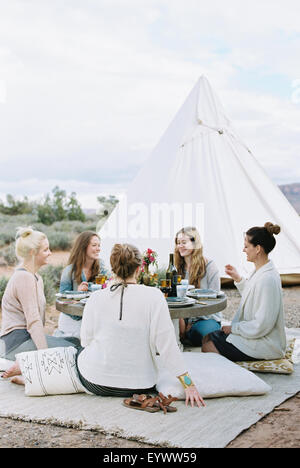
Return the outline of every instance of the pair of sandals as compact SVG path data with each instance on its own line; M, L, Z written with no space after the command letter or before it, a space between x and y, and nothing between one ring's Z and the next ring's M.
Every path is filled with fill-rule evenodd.
M129 408L154 413L158 412L162 410L165 414L168 412L176 412L177 408L171 405L172 402L179 399L168 394L168 397L164 396L161 392L157 396L153 397L152 395L148 394L135 394L130 398L123 400L123 405Z

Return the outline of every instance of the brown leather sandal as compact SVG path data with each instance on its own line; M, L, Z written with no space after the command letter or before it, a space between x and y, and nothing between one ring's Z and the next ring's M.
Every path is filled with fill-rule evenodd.
M177 401L178 399L177 397L173 397L170 395L167 396L169 397L164 396L160 391L159 396L159 398L158 403L160 407L164 412L165 414L168 412L176 412L177 410L177 408L173 406L169 405L174 401Z
M135 409L138 410L150 412L152 413L160 411L160 407L157 404L159 400L159 397L152 397L151 395L147 394L148 395L144 394L137 395L139 394L134 394L131 398L125 399L123 401L123 405L129 408Z

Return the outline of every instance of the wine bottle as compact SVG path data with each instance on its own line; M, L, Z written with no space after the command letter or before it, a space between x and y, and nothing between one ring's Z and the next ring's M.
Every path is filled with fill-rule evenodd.
M177 297L177 274L178 276L177 270L174 264L174 254L172 253L170 254L169 255L169 263L168 268L166 272L166 278L171 280L171 286L172 290L169 295L171 297Z

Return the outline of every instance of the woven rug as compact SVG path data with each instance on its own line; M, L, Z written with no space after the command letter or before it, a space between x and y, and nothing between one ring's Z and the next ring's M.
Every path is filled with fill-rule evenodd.
M165 447L200 448L219 448L224 447L244 430L250 427L284 401L300 391L300 364L296 364L293 375L260 374L260 377L272 387L272 392L263 396L241 397L230 397L211 399L206 400L207 407L201 409L188 407L182 402L175 402L178 412L165 415L161 412L153 414L129 409L123 406L120 398L105 398L84 394L48 396L44 397L25 397L24 388L13 384L8 381L0 380L0 416L27 421L85 429L96 430L104 433Z
M206 408L194 408L188 407L181 401L175 403L178 409L177 413L169 413L165 415L161 412L153 414L126 408L122 404L122 399L108 397L104 398L85 394L61 395L42 397L27 397L24 393L24 387L15 385L6 380L0 379L0 417L8 417L14 419L45 424L50 424L89 430L94 430L127 439L135 440L162 447L197 448L220 448L224 447L241 433L269 413L277 406L300 391L300 329L286 329L288 338L296 338L295 348L293 356L294 366L294 373L290 375L268 374L257 375L272 387L272 391L262 396L229 397L206 399Z

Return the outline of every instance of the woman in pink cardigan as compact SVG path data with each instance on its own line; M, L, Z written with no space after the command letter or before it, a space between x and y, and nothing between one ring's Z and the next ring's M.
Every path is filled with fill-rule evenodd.
M44 329L45 319L46 301L44 293L43 279L37 272L42 266L47 264L51 253L48 240L45 234L28 227L26 228L18 228L16 244L16 254L21 263L16 269L8 283L3 296L1 305L2 311L2 316L0 346L0 357L10 360L15 360L15 355L19 352L61 346L72 346L71 342L63 339L45 335Z

